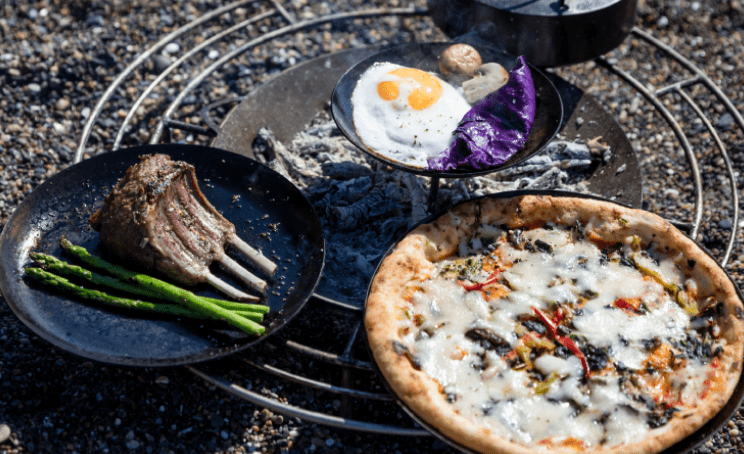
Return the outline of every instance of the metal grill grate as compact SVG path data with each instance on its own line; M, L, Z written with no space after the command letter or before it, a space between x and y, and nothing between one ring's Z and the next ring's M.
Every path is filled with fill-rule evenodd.
M236 89L218 91L216 102L205 102L201 109L203 126L196 121L194 99L210 101L211 76L228 68L238 74L251 67L246 58L250 51L303 31L356 20L380 20L387 17L412 17L420 19L427 14L427 10L412 8L373 9L332 14L301 21L276 1L243 0L216 9L168 34L133 61L111 84L94 107L85 125L75 157L76 164L87 155L101 153L100 144L91 145L91 138L112 137L101 119L116 116L108 107L113 97L122 91L139 93L124 117L108 149L115 150L128 144L135 144L146 136L150 144L179 141L206 144L216 133L211 114L239 101L244 93ZM362 329L362 310L355 306L316 295L307 309L321 316L339 320L344 337L336 340L333 347L305 342L305 326L289 330L286 338L271 338L254 349L224 360L187 368L196 376L238 397L275 412L332 427L392 435L425 435L429 434L407 418L392 422L384 416L398 412L393 398L376 380L373 367L365 353ZM739 132L744 131L744 119L721 89L688 59L642 30L635 28L628 39L639 39L653 48L655 55L687 70L692 77L652 90L629 70L622 69L623 59L633 59L632 50L619 58L602 56L594 62L596 67L626 83L630 94L640 94L655 112L657 122L672 132L684 152L692 190L687 195L694 201L689 221L674 222L697 239L704 221L705 204L722 202L706 200L700 160L690 138L689 126L698 123L709 134L728 174L728 203L733 222L723 249L714 252L721 264L726 266L736 245L736 228L739 222L738 197L735 172L724 140L697 99L713 100L734 119ZM279 386L310 389L325 399L322 403L288 402L266 390L252 390L256 370L262 376L272 376ZM183 43L179 47L189 49L159 72L151 70L152 60L173 43ZM689 109L682 114L669 106L670 96L682 101ZM176 93L170 93L164 86L166 82L182 84ZM251 9L243 21L232 23L232 17ZM219 56L210 61L202 55L219 48ZM699 121L680 121L680 115L691 114ZM143 122L150 130L142 134ZM374 414L384 415L375 419L367 416ZM166 97L168 103L154 102ZM642 78L651 79L653 75L644 74Z

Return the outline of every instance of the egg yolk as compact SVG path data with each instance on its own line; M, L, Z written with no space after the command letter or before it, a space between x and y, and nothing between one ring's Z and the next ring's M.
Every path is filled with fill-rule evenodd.
M400 97L401 85L408 88L403 90L408 93L408 103L410 107L416 110L420 110L428 108L438 100L441 95L442 87L440 83L435 77L424 71L412 68L400 68L387 73L401 78L391 81L384 81L379 83L377 87L378 93L381 98L387 101L391 101Z

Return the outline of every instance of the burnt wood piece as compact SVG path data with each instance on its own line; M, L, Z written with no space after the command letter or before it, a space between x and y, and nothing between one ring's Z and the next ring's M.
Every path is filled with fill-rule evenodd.
M232 297L244 299L247 295L219 280L211 274L209 267L214 260L220 262L256 290L266 290L266 282L248 272L225 254L225 244L233 244L246 254L258 259L260 268L272 275L276 267L236 236L235 227L210 204L199 188L194 167L184 161L174 161L164 154L142 155L141 161L128 169L126 174L106 197L103 206L90 217L90 225L100 233L100 240L107 252L124 261L137 264L149 270L155 270L175 281L187 285L208 282Z

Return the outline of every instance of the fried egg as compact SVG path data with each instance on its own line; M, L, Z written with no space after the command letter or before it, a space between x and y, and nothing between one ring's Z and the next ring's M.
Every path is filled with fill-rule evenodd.
M352 94L352 119L358 136L371 152L412 167L425 168L428 160L437 156L446 150L453 137L453 133L461 119L471 107L460 92L450 84L425 71L385 62L375 64L366 70L359 79Z

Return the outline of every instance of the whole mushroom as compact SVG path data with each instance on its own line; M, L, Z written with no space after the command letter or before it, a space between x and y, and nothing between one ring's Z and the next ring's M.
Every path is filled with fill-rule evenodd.
M442 52L439 58L439 68L443 75L448 76L460 76L473 77L476 71L482 64L482 60L480 55L476 49L469 45L460 43L450 46Z

